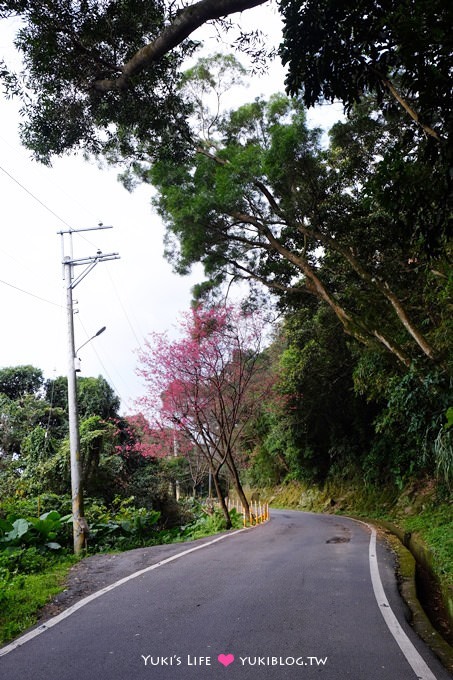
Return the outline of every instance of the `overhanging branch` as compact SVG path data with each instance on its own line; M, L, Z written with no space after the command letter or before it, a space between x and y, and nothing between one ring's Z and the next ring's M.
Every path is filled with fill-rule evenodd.
M118 78L96 80L91 87L98 92L103 93L114 90L122 90L127 88L132 77L138 74L156 62L191 35L197 29L207 22L214 20L264 4L266 0L202 0L183 9L156 39L136 52L130 60L122 66L121 74Z
M378 74L384 87L386 87L392 95L410 116L424 131L428 135L440 142L442 139L440 135L432 128L426 124L422 122L419 115L399 92L393 84L391 80L379 74Z

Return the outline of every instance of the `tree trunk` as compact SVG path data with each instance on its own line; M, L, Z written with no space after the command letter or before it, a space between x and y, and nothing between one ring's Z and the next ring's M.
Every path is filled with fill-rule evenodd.
M231 519L229 513L221 488L219 477L219 470L212 469L212 475L218 499L220 503L221 509L225 519L226 523L226 529L231 529L232 525Z
M234 487L238 495L240 501L244 509L245 516L247 521L250 522L250 509L249 504L242 487L237 469L232 458L231 453L227 458L227 464L231 474Z

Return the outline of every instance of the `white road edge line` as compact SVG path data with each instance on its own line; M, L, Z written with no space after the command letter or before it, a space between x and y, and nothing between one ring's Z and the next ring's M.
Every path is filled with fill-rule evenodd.
M90 602L133 579L189 554L214 544L229 537L248 530L248 528L243 528L227 534L224 534L210 541L176 554L147 567L117 581L102 589L95 592L79 601L61 613L50 619L43 624L25 634L6 646L0 649L0 657L5 655L16 649L59 623Z
M387 626L408 662L419 680L436 680L436 678L402 628L390 606L384 590L380 576L377 558L376 541L376 529L367 523L367 525L371 531L369 547L369 556L370 572L374 593L377 603Z

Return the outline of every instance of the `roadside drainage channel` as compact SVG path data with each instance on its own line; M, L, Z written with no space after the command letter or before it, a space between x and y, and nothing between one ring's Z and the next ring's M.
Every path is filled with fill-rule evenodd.
M429 552L415 538L390 522L371 520L370 523L384 530L392 548L398 556L398 564L399 588L402 596L411 611L411 624L421 638L426 642L448 670L453 672L453 593L441 589L432 569Z

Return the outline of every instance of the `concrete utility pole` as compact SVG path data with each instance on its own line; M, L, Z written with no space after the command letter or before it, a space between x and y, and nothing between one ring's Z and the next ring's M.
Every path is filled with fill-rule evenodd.
M99 250L95 256L73 259L72 234L81 232L112 228L112 227L100 225L97 227L76 230L60 231L62 248L63 277L66 283L67 320L68 332L68 402L70 453L71 483L73 526L74 554L80 554L86 541L88 526L84 516L83 493L81 482L81 469L80 446L76 372L78 368L76 364L77 360L75 345L73 299L73 290L98 263L119 258L118 253L103 254ZM65 255L65 235L69 235L70 255ZM76 279L74 276L74 269L77 265L86 267Z

